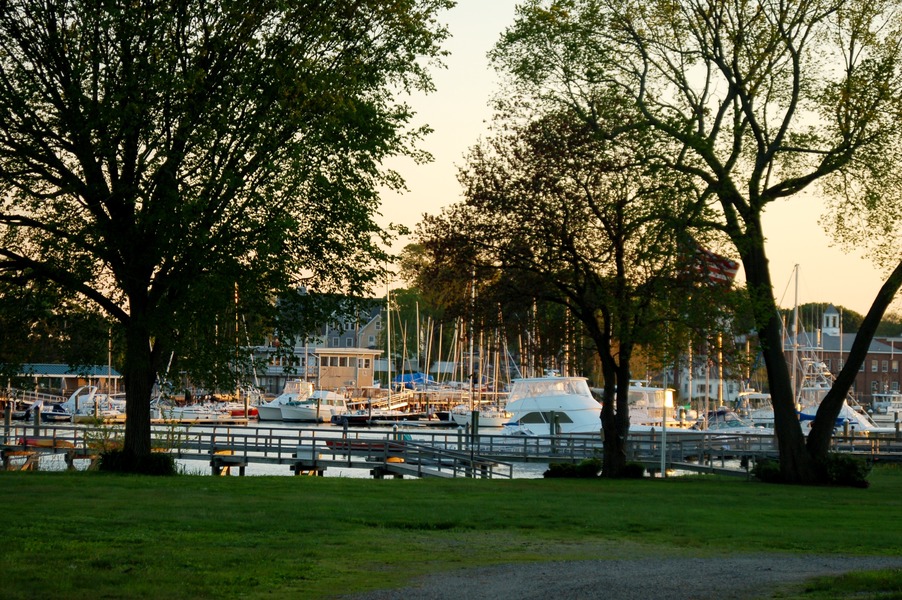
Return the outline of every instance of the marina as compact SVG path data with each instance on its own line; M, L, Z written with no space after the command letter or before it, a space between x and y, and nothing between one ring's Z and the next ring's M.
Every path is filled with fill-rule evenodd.
M280 426L154 425L151 430L154 450L172 454L177 460L204 467L213 475L240 474L347 476L382 478L425 477L453 478L457 477L494 478L535 477L550 463L574 463L603 456L602 434L506 435L493 428L484 430L424 428L412 423L398 423L389 427L353 428L327 424L293 427ZM760 459L777 457L773 433L763 429L761 433L667 429L631 432L628 445L630 461L642 464L649 473L700 472L748 477L750 466ZM43 424L14 424L6 423L0 448L4 470L39 469L42 459L62 456L68 469L89 469L104 449L119 445L123 432L122 425L99 426ZM853 431L834 437L834 449L883 462L902 461L902 437L898 432L893 435L860 435Z

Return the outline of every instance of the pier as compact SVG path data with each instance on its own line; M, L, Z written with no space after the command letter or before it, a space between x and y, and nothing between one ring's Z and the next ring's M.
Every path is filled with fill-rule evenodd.
M463 428L441 430L402 423L381 431L325 426L302 428L264 426L152 425L152 443L156 451L167 452L177 459L206 461L214 475L243 474L253 465L284 465L287 474L324 476L334 468L366 469L373 478L432 477L512 478L513 463L577 462L603 456L602 435L515 436L469 431ZM629 435L628 461L642 464L652 475L677 471L710 473L748 477L751 464L760 459L778 457L772 433L765 431L760 434L733 434L669 429L665 432L639 432ZM75 468L77 461L96 461L102 451L120 446L124 428L120 425L92 426L84 425L6 424L0 442L3 469L39 469L41 456L63 455L69 468ZM902 441L898 435L867 437L853 434L834 437L834 449L882 462L902 461Z

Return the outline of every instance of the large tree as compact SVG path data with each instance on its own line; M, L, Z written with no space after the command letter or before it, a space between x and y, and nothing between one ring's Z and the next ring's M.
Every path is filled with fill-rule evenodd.
M501 272L500 280L524 297L565 307L595 345L603 376L604 398L601 423L605 436L603 474L617 478L626 466L626 440L629 428L628 401L634 351L640 346L666 348L668 325L681 322L691 313L687 302L716 290L695 284L705 272L694 269L697 246L688 234L694 223L705 216L704 207L690 191L681 187L679 178L667 178L646 169L642 157L651 141L639 131L610 144L570 110L530 116L521 122L512 112L498 113L498 134L472 150L460 176L467 200L423 221L420 238L437 262L458 262L468 255L480 269L493 268ZM620 122L624 114L608 106L602 119Z
M398 176L381 168L382 159L396 154L420 155L413 145L421 132L407 128L412 113L397 98L406 90L429 90L428 63L438 58L446 30L435 21L436 13L451 6L450 0L252 0L149 0L98 2L79 0L11 0L0 7L0 275L9 281L48 280L99 306L121 326L125 340L124 375L128 400L125 451L139 457L150 453L149 401L153 383L181 338L202 322L214 328L224 305L234 300L250 311L268 305L274 292L300 286L359 294L384 263L382 244L389 234L375 223L379 188L402 186Z
M902 268L895 236L888 236L887 269L893 269L866 316L845 366L821 406L809 437L803 437L796 415L788 368L782 349L781 328L771 283L761 215L775 201L799 198L816 183L821 193L836 200L846 225L853 214L882 224L881 230L898 229L900 136L902 3L890 1L860 2L856 0L769 0L750 2L727 0L529 0L519 9L518 18L494 49L495 63L513 78L511 89L538 102L568 106L591 122L597 107L594 89L614 87L629 100L637 119L622 123L619 130L649 126L670 141L654 160L664 168L694 177L700 197L718 202L722 212L722 229L729 235L742 260L769 377L783 477L788 481L811 482L824 476L820 466L829 447L834 421L865 354L874 329L902 282Z

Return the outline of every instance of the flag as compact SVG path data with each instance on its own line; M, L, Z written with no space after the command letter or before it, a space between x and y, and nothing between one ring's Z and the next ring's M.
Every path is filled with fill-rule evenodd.
M740 266L738 262L715 253L702 247L693 239L689 238L684 267L685 273L695 279L700 279L710 285L724 285L729 286L735 278Z
M724 284L728 285L732 283L739 269L739 263L730 259L705 249L697 245L696 254L697 269L707 275L709 282L717 284Z

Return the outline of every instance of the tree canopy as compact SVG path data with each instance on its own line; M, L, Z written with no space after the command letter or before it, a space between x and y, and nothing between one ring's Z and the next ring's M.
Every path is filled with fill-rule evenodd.
M668 141L653 160L662 168L690 177L701 200L719 205L721 218L710 224L729 235L742 260L770 382L784 478L791 481L816 481L837 415L876 326L902 282L902 263L892 237L880 239L892 271L863 323L858 340L830 395L823 401L810 436L804 439L797 421L787 365L781 348L780 321L773 294L761 217L768 205L815 191L841 205L840 216L857 216L843 232L862 231L850 225L863 222L896 223L900 200L897 171L900 145L902 18L899 2L839 0L766 1L749 3L720 0L657 1L621 0L530 0L519 8L517 20L497 44L492 57L521 97L536 104L568 107L590 123L601 104L597 90L615 90L628 101L632 117L606 132L612 136L635 127L650 128Z
M0 6L0 276L10 282L49 280L101 308L122 326L125 342L124 372L128 397L126 449L139 455L150 451L148 399L157 374L185 334L202 322L215 327L217 309L237 301L247 313L271 307L274 292L304 285L325 291L360 292L382 269L387 232L374 223L380 187L401 187L399 176L380 167L386 157L401 154L422 158L414 145L422 131L408 128L412 111L397 99L399 91L431 88L427 65L440 57L446 30L434 19L450 0L404 0L387 5L379 0L215 1L165 1L109 2L14 0Z
M710 296L714 289L696 285L708 272L695 269L698 247L691 233L697 221L705 221L707 210L679 177L656 172L644 155L654 149L653 140L637 129L612 141L598 133L625 118L619 105L606 105L589 124L571 110L529 112L522 121L515 112L501 111L496 121L498 133L486 142L473 148L460 175L467 200L423 222L421 240L437 264L461 262L470 257L469 268L499 272L498 280L530 300L564 306L597 349L605 391L602 421L606 435L604 472L615 477L624 469L626 454L622 445L629 428L628 403L632 356L637 347L671 349L676 345L676 330L691 319L690 300L715 309L720 304L700 301L702 296Z

